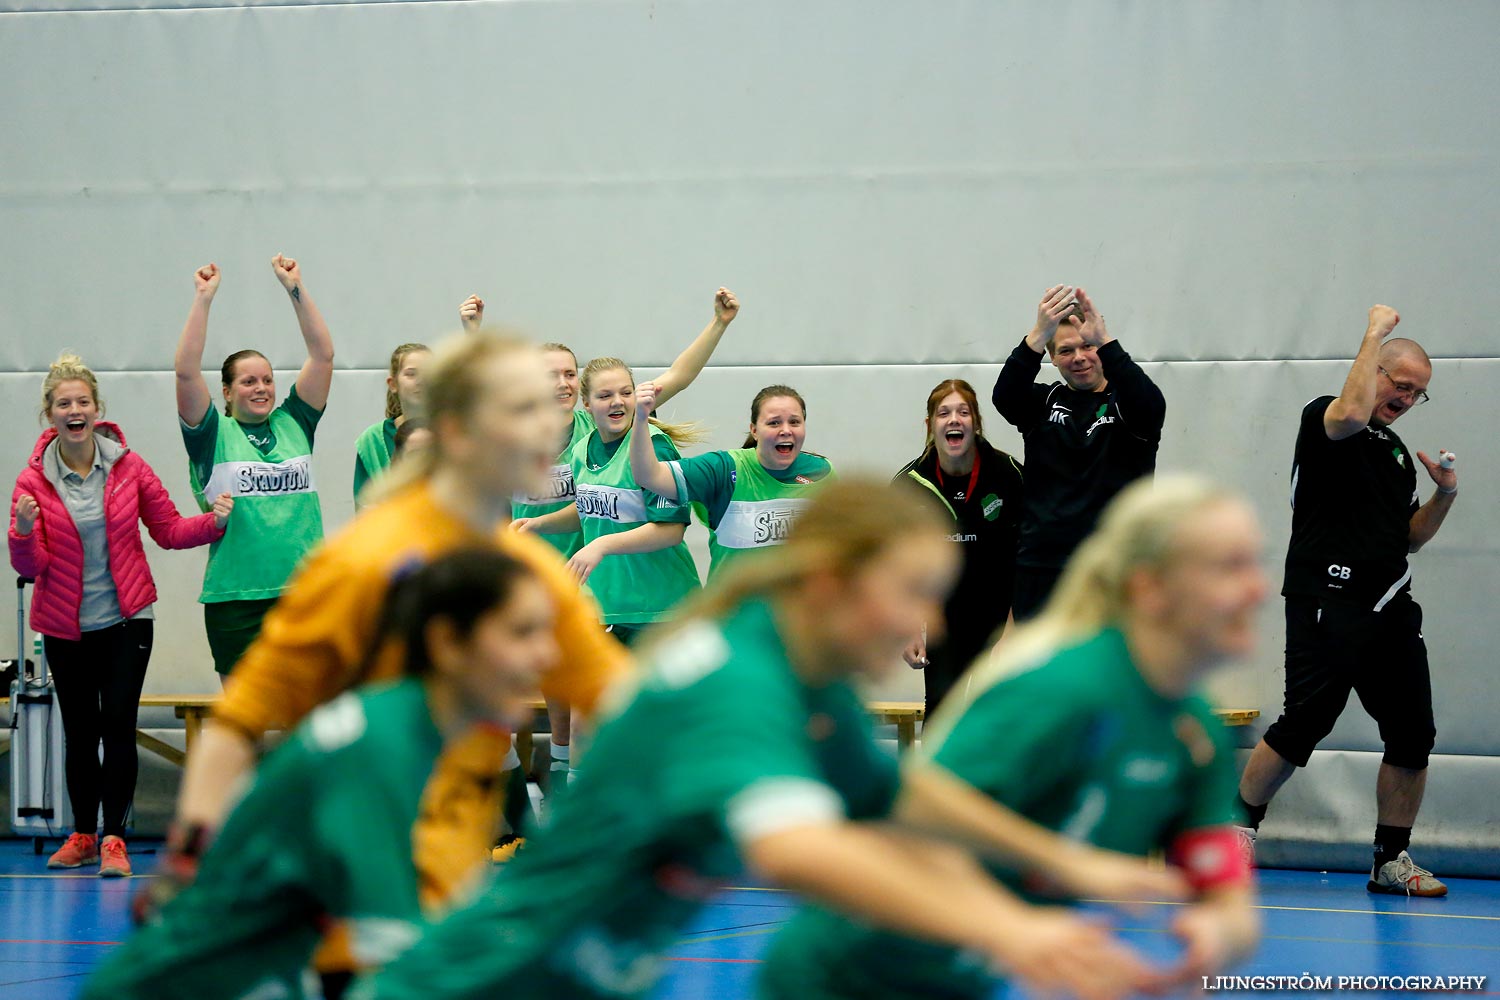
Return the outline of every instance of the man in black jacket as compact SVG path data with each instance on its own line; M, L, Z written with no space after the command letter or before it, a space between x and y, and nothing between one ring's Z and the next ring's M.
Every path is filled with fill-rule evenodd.
M1047 290L1037 310L1037 323L1009 356L995 384L992 399L999 413L1023 434L1026 488L1012 607L1017 622L1033 616L1044 606L1074 548L1091 532L1100 513L1117 492L1136 479L1153 474L1167 405L1160 390L1108 332L1103 318L1083 289L1059 285ZM1044 385L1035 383L1044 351L1065 380Z

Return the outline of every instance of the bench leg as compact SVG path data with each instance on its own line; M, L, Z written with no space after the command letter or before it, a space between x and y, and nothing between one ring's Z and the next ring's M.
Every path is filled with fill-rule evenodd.
M534 744L533 733L528 729L515 732L515 745L522 772L529 777L532 766Z
M200 712L191 711L184 714L185 745L187 753L191 752L201 732L203 716Z
M136 731L136 743L141 747L162 757L171 763L181 767L185 762L185 753L141 730Z
M914 745L916 724L914 718L906 717L897 721L897 738L899 750L903 752L910 749Z

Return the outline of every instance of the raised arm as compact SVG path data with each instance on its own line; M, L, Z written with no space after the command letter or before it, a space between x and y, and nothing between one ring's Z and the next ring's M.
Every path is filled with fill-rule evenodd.
M1376 401L1378 377L1378 356L1381 343L1394 329L1401 318L1393 308L1377 304L1369 310L1367 326L1360 348L1340 394L1328 407L1324 416L1325 432L1330 440L1337 441L1350 437L1362 430L1369 424Z
M691 384L699 376L714 352L727 328L737 315L739 308L738 299L726 288L720 287L715 296L714 305L715 313L714 318L682 353L678 356L669 369L655 380L657 405L664 404Z
M1430 499L1412 515L1409 525L1409 539L1410 551L1415 553L1434 537L1444 521L1456 498L1458 483L1456 469L1452 466L1454 456L1441 450L1439 454L1448 460L1447 467L1432 460L1425 452L1418 452L1417 456L1427 470L1437 488Z
M1096 348L1102 369L1109 386L1114 392L1116 405L1126 425L1135 435L1152 439L1159 439L1165 419L1166 401L1160 389L1130 356L1108 331L1102 314L1096 308L1084 289L1078 288L1077 295L1083 320L1080 332L1085 341Z
M326 408L333 371L334 349L330 333L320 312L307 292L296 260L277 253L272 262L274 272L291 299L307 352L307 358L300 371L296 383L298 396L312 408L321 411Z
M676 480L670 467L656 456L651 433L636 433L631 435L629 454L632 476L637 485L669 500L679 501ZM647 428L649 418L659 401L659 387L653 383L648 382L637 385L635 397L636 405L635 428Z
M183 422L196 427L203 419L211 404L210 388L202 376L202 361L206 340L208 318L212 301L218 289L221 277L220 268L212 263L198 269L194 274L195 295L187 319L179 339L174 359L175 384L178 413Z

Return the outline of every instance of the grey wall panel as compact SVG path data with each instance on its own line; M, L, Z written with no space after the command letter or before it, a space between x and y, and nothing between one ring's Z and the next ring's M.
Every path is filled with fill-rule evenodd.
M0 274L0 325L11 331L76 326L75 346L122 370L157 365L185 306L190 268L212 258L227 266L223 320L241 339L284 328L284 307L262 272L277 249L302 256L351 367L375 367L385 345L481 287L518 319L575 338L604 325L638 339L637 355L665 359L680 306L725 281L753 302L756 335L734 340L723 360L735 363L957 362L989 357L994 330L1024 326L1039 290L1057 279L1089 283L1149 358L1341 356L1346 332L1373 298L1390 298L1425 328L1453 328L1494 311L1493 242L1500 206L1490 195L1500 124L1487 110L1500 76L1486 48L1500 22L1493 5L1373 4L1351 25L1341 4L1115 6L1087 0L1054 5L642 2L363 4L4 16L0 53L7 94L0 251L17 263ZM1500 329L1480 323L1450 346L1464 356L1500 354ZM1402 37L1401 70L1363 71L1374 38ZM34 369L41 360L7 338L0 366ZM1037 36L1069 39L1064 61Z
M1257 860L1265 866L1351 871L1368 870L1376 817L1375 786L1379 754L1336 750L1315 752L1307 767L1286 784L1269 810L1257 846ZM1443 875L1500 878L1500 762L1494 757L1436 755L1431 762L1422 813L1414 830L1412 851L1418 863Z

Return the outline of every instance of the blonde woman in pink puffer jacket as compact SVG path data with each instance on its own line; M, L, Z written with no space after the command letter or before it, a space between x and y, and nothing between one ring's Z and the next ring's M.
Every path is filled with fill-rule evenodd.
M182 549L206 544L220 537L234 505L228 494L218 497L211 513L183 518L147 462L127 447L119 426L98 420L103 411L96 378L77 356L65 354L51 367L43 385L43 431L13 493L8 543L12 565L21 576L36 579L30 626L42 635L66 731L65 770L76 830L49 860L48 868L78 868L98 862L103 877L132 874L123 836L137 776L136 717L153 638L153 606L157 596L140 537L141 522L162 548ZM102 844L95 825L103 804Z

